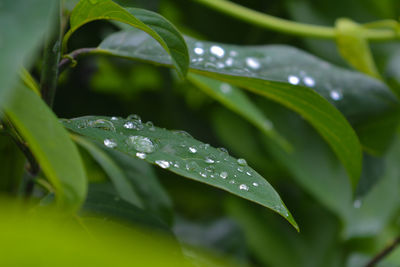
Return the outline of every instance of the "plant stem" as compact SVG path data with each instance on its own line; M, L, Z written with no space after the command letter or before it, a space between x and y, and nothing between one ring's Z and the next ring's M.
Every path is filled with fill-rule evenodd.
M400 244L400 237L397 237L392 243L374 257L366 266L367 267L372 267L374 266L391 252Z
M44 51L43 66L41 77L40 85L42 97L47 104L52 108L54 100L57 84L58 78L58 65L60 60L61 52L61 40L62 36L61 25L61 14L62 10L60 0L56 0L57 10L57 16L55 20L55 24L53 30L49 34L47 38Z
M79 56L83 54L87 54L91 52L97 48L81 48L76 50L75 50L69 54L63 57L63 59L59 62L58 67L59 74L60 73L62 73L66 68L72 64L74 64L74 62Z
M224 13L252 24L266 28L289 34L307 37L311 37L325 39L336 39L336 31L334 27L321 26L299 23L275 17L255 11L225 0L194 0L196 1ZM400 37L396 31L390 30L365 29L363 32L365 38L371 40L379 41L399 39Z

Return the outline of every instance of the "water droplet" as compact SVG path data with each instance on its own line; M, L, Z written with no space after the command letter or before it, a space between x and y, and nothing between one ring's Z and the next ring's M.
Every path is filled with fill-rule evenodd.
M164 169L166 169L170 167L170 163L168 161L162 160L156 160L155 163L159 166Z
M206 167L205 170L208 172L214 172L215 171L215 167L211 165L211 166Z
M258 187L260 185L256 182L254 182L251 184L255 187Z
M135 127L133 123L129 121L127 122L123 125L124 128L129 129L133 129Z
M136 156L141 159L145 159L147 155L145 154L147 153L138 152L137 151Z
M111 131L115 132L116 131L113 123L110 121L103 119L97 119L97 120L89 122L89 126L93 128L96 128Z
M341 100L343 96L341 92L342 91L336 90L332 90L330 93L330 97L334 100L336 101Z
M227 67L228 66L232 66L234 61L233 58L230 58L226 59L225 63Z
M173 165L175 168L180 168L180 163L177 161L175 161Z
M260 67L260 63L257 59L249 57L250 58L246 58L246 63L250 68L255 69L259 69Z
M214 155L210 155L205 158L205 162L209 164L213 164L215 161L216 160Z
M223 57L225 53L224 49L219 46L215 45L213 45L212 47L211 45L210 52L220 58L222 58Z
M253 176L252 175L249 171L245 173L249 176Z
M303 81L306 86L313 87L315 84L315 80L312 78L308 76L307 76L303 78Z
M202 176L202 177L207 178L207 173L203 172L198 173Z
M289 83L294 84L292 85L296 85L299 84L300 80L297 76L290 75L288 78Z
M234 180L230 180L229 183L231 184L235 184L237 182Z
M245 171L244 170L243 166L239 166L237 169L237 171L241 172Z
M222 93L227 94L231 92L232 88L229 84L225 83L223 83L220 85L220 89Z
M200 143L199 148L206 150L210 147L210 144L201 144Z
M240 184L239 189L242 190L248 191L249 189L249 187L245 184Z
M178 136L193 138L188 132L181 130L173 130L173 133L176 135L180 135Z
M193 161L186 164L186 170L191 171L193 171L199 168L198 164L195 162Z
M219 61L216 65L217 68L220 69L224 68L225 67L224 63L220 62Z
M114 148L118 145L117 144L113 139L105 139L104 141L104 145L109 148Z
M356 199L353 204L354 208L358 209L359 208L362 206L362 201L360 199Z
M189 147L189 149L190 153L191 153L195 154L197 151L198 150L194 147Z
M141 123L141 119L139 115L135 114L132 114L128 116L127 119L128 120L134 120L140 123Z
M245 159L241 158L239 158L238 160L237 158L237 163L242 166L247 166L247 163Z
M154 152L155 148L154 144L153 143L148 137L140 136L129 136L126 142L128 146L133 146L134 149L140 152L150 153Z
M155 131L155 129L154 125L152 121L148 121L144 124L149 128L150 131Z
M233 50L231 50L229 54L230 56L234 57L238 55L237 51Z
M220 177L223 179L226 179L228 177L228 173L224 171L220 173Z
M194 48L194 53L198 55L203 55L204 53L204 49L199 47L195 47L197 48Z
M114 116L112 117L111 118L112 121L117 121L118 119L118 118Z

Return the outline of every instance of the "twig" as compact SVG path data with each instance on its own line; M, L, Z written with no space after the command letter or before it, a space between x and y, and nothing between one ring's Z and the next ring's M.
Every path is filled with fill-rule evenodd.
M374 257L365 267L372 267L374 266L391 252L400 244L400 237L397 237L392 243Z
M87 54L96 49L97 48L82 48L75 50L69 54L65 55L64 55L62 59L58 65L58 69L59 73L62 73L65 69L71 65L75 65L76 64L76 60L79 56L83 54Z

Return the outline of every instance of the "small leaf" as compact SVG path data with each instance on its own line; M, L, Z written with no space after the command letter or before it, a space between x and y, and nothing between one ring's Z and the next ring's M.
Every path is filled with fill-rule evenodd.
M0 17L0 97L0 105L12 91L17 81L19 69L25 64L29 64L31 59L32 54L48 29L51 15L54 8L53 1L43 0L33 0L29 1L19 0L1 0Z
M180 76L185 76L187 72L189 63L189 57L185 41L177 29L168 21L159 14L147 10L132 8L123 8L116 3L110 0L81 0L74 9L71 15L70 22L71 28L66 34L63 41L64 51L70 36L79 28L85 24L97 20L113 20L125 23L141 30L147 33L157 41L171 56L174 65Z
M235 159L228 154L226 150L213 148L209 145L196 140L187 133L180 131L171 131L155 127L150 122L142 123L139 117L131 114L128 119L88 116L65 121L65 126L72 131L102 143L108 148L112 148L149 162L177 174L224 190L269 208L280 214L286 219L298 230L296 223L277 193L267 181L251 168L247 164L244 159Z
M346 60L356 69L371 76L379 79L380 75L376 67L371 51L369 47L368 42L363 36L363 27L352 21L348 19L341 18L336 21L336 40L338 49L343 58Z
M230 109L239 114L253 124L268 136L279 144L285 149L290 151L291 148L289 143L282 137L279 134L274 128L272 122L267 118L264 115L239 88L232 86L227 83L223 83L217 80L208 78L197 74L188 74L188 80L204 91L206 93L217 100Z
M5 113L23 138L27 143L46 176L55 188L56 198L59 205L67 209L73 210L78 208L84 200L86 193L86 177L81 159L77 149L69 137L67 132L59 122L57 118L43 101L31 90L23 86L18 86L15 91L16 93L14 99L5 103Z

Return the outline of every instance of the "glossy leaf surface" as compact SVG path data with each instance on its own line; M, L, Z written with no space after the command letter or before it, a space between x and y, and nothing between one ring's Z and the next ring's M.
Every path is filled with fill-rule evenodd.
M268 182L255 171L249 167L244 159L236 159L230 156L225 149L216 149L195 139L185 132L179 131L171 131L153 126L151 122L143 123L135 114L126 119L116 118L88 116L65 121L65 125L69 130L104 144L106 147L118 150L151 163L182 176L222 189L246 199L257 203L273 210L285 218L297 229L297 225L277 193Z
M137 28L147 33L152 37L170 54L175 67L181 76L185 76L186 75L189 63L189 57L185 41L177 29L169 22L159 14L144 9L128 8L123 8L116 3L110 0L81 0L75 7L71 15L70 22L71 28L66 34L63 41L64 49L65 49L69 38L74 32L82 26L90 22L97 20L113 20L125 23L129 25Z

